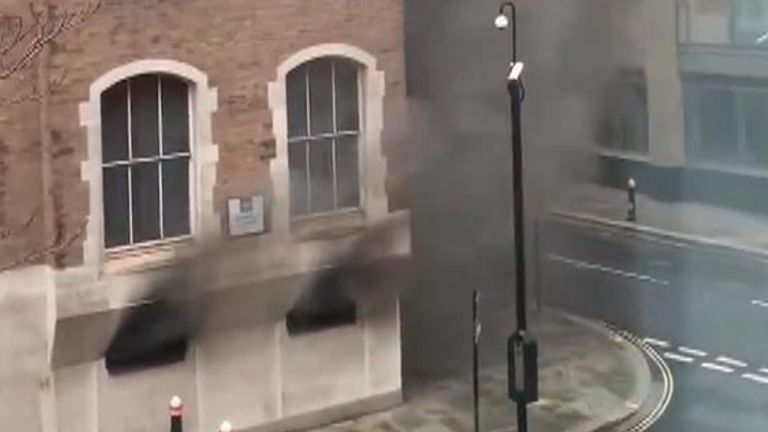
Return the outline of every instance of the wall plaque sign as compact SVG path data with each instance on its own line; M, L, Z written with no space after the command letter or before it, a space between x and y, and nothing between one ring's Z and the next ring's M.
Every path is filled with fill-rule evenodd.
M230 236L240 236L250 234L262 233L265 229L264 214L264 200L263 196L228 199L229 227Z

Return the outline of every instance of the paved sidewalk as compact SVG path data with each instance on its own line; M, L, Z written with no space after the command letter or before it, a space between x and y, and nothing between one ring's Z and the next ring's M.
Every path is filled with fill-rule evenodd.
M540 343L540 401L529 408L529 429L537 432L576 431L592 431L633 414L648 394L650 379L649 367L641 351L626 341L614 338L601 327L588 321L551 312L547 312L533 323L533 329ZM465 432L473 430L472 392L471 378L467 376L432 384L416 390L403 405L391 410L317 429L313 432ZM481 374L481 431L515 431L514 405L506 396L506 370L504 364L484 369Z
M768 254L768 218L762 215L693 202L676 202L672 203L659 201L638 192L637 197L637 223L646 226L712 242L719 242L730 245L736 248L740 247ZM586 183L572 186L573 190L568 199L563 200L555 206L557 210L599 217L609 220L624 221L627 213L627 196L625 191Z

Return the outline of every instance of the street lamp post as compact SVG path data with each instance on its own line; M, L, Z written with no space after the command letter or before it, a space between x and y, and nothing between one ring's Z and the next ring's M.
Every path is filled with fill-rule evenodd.
M505 9L509 9L511 17L512 39L512 58L507 78L507 89L510 99L510 108L513 181L514 254L515 258L516 292L516 330L508 340L508 391L510 398L516 402L517 412L517 432L527 432L527 404L538 400L537 369L537 344L527 333L526 300L526 277L524 233L524 199L522 161L522 138L521 119L524 90L522 81L523 63L517 61L516 8L513 2L505 2L500 6L499 13L495 20L495 26L502 31L510 26L510 21L505 14Z

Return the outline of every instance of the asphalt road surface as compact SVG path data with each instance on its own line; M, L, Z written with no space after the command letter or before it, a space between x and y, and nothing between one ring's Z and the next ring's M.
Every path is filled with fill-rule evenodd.
M539 225L538 265L540 270L543 302L618 325L644 338L664 356L672 369L675 381L675 391L670 406L651 430L666 432L763 432L768 430L768 263L750 256L723 252L587 225L550 221Z

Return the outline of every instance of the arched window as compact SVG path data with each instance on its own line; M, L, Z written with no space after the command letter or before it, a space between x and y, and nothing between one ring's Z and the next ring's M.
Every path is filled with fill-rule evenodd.
M120 81L101 93L101 134L103 214L104 247L112 249L192 235L191 207L192 185L191 177L192 139L190 115L191 99L190 86L187 81L169 74L141 74Z
M383 105L386 81L384 71L379 68L375 57L358 47L342 43L311 45L288 56L277 67L275 81L268 83L268 98L275 139L275 154L269 165L274 197L271 212L273 231L286 235L302 237L306 233L323 231L330 224L346 224L373 223L387 216L388 206L385 185L387 166L382 147ZM322 218L306 217L320 214L331 216Z
M361 137L360 68L355 62L339 57L321 57L306 62L291 70L286 78L287 137L290 195L290 213L293 218L361 207L359 147Z

